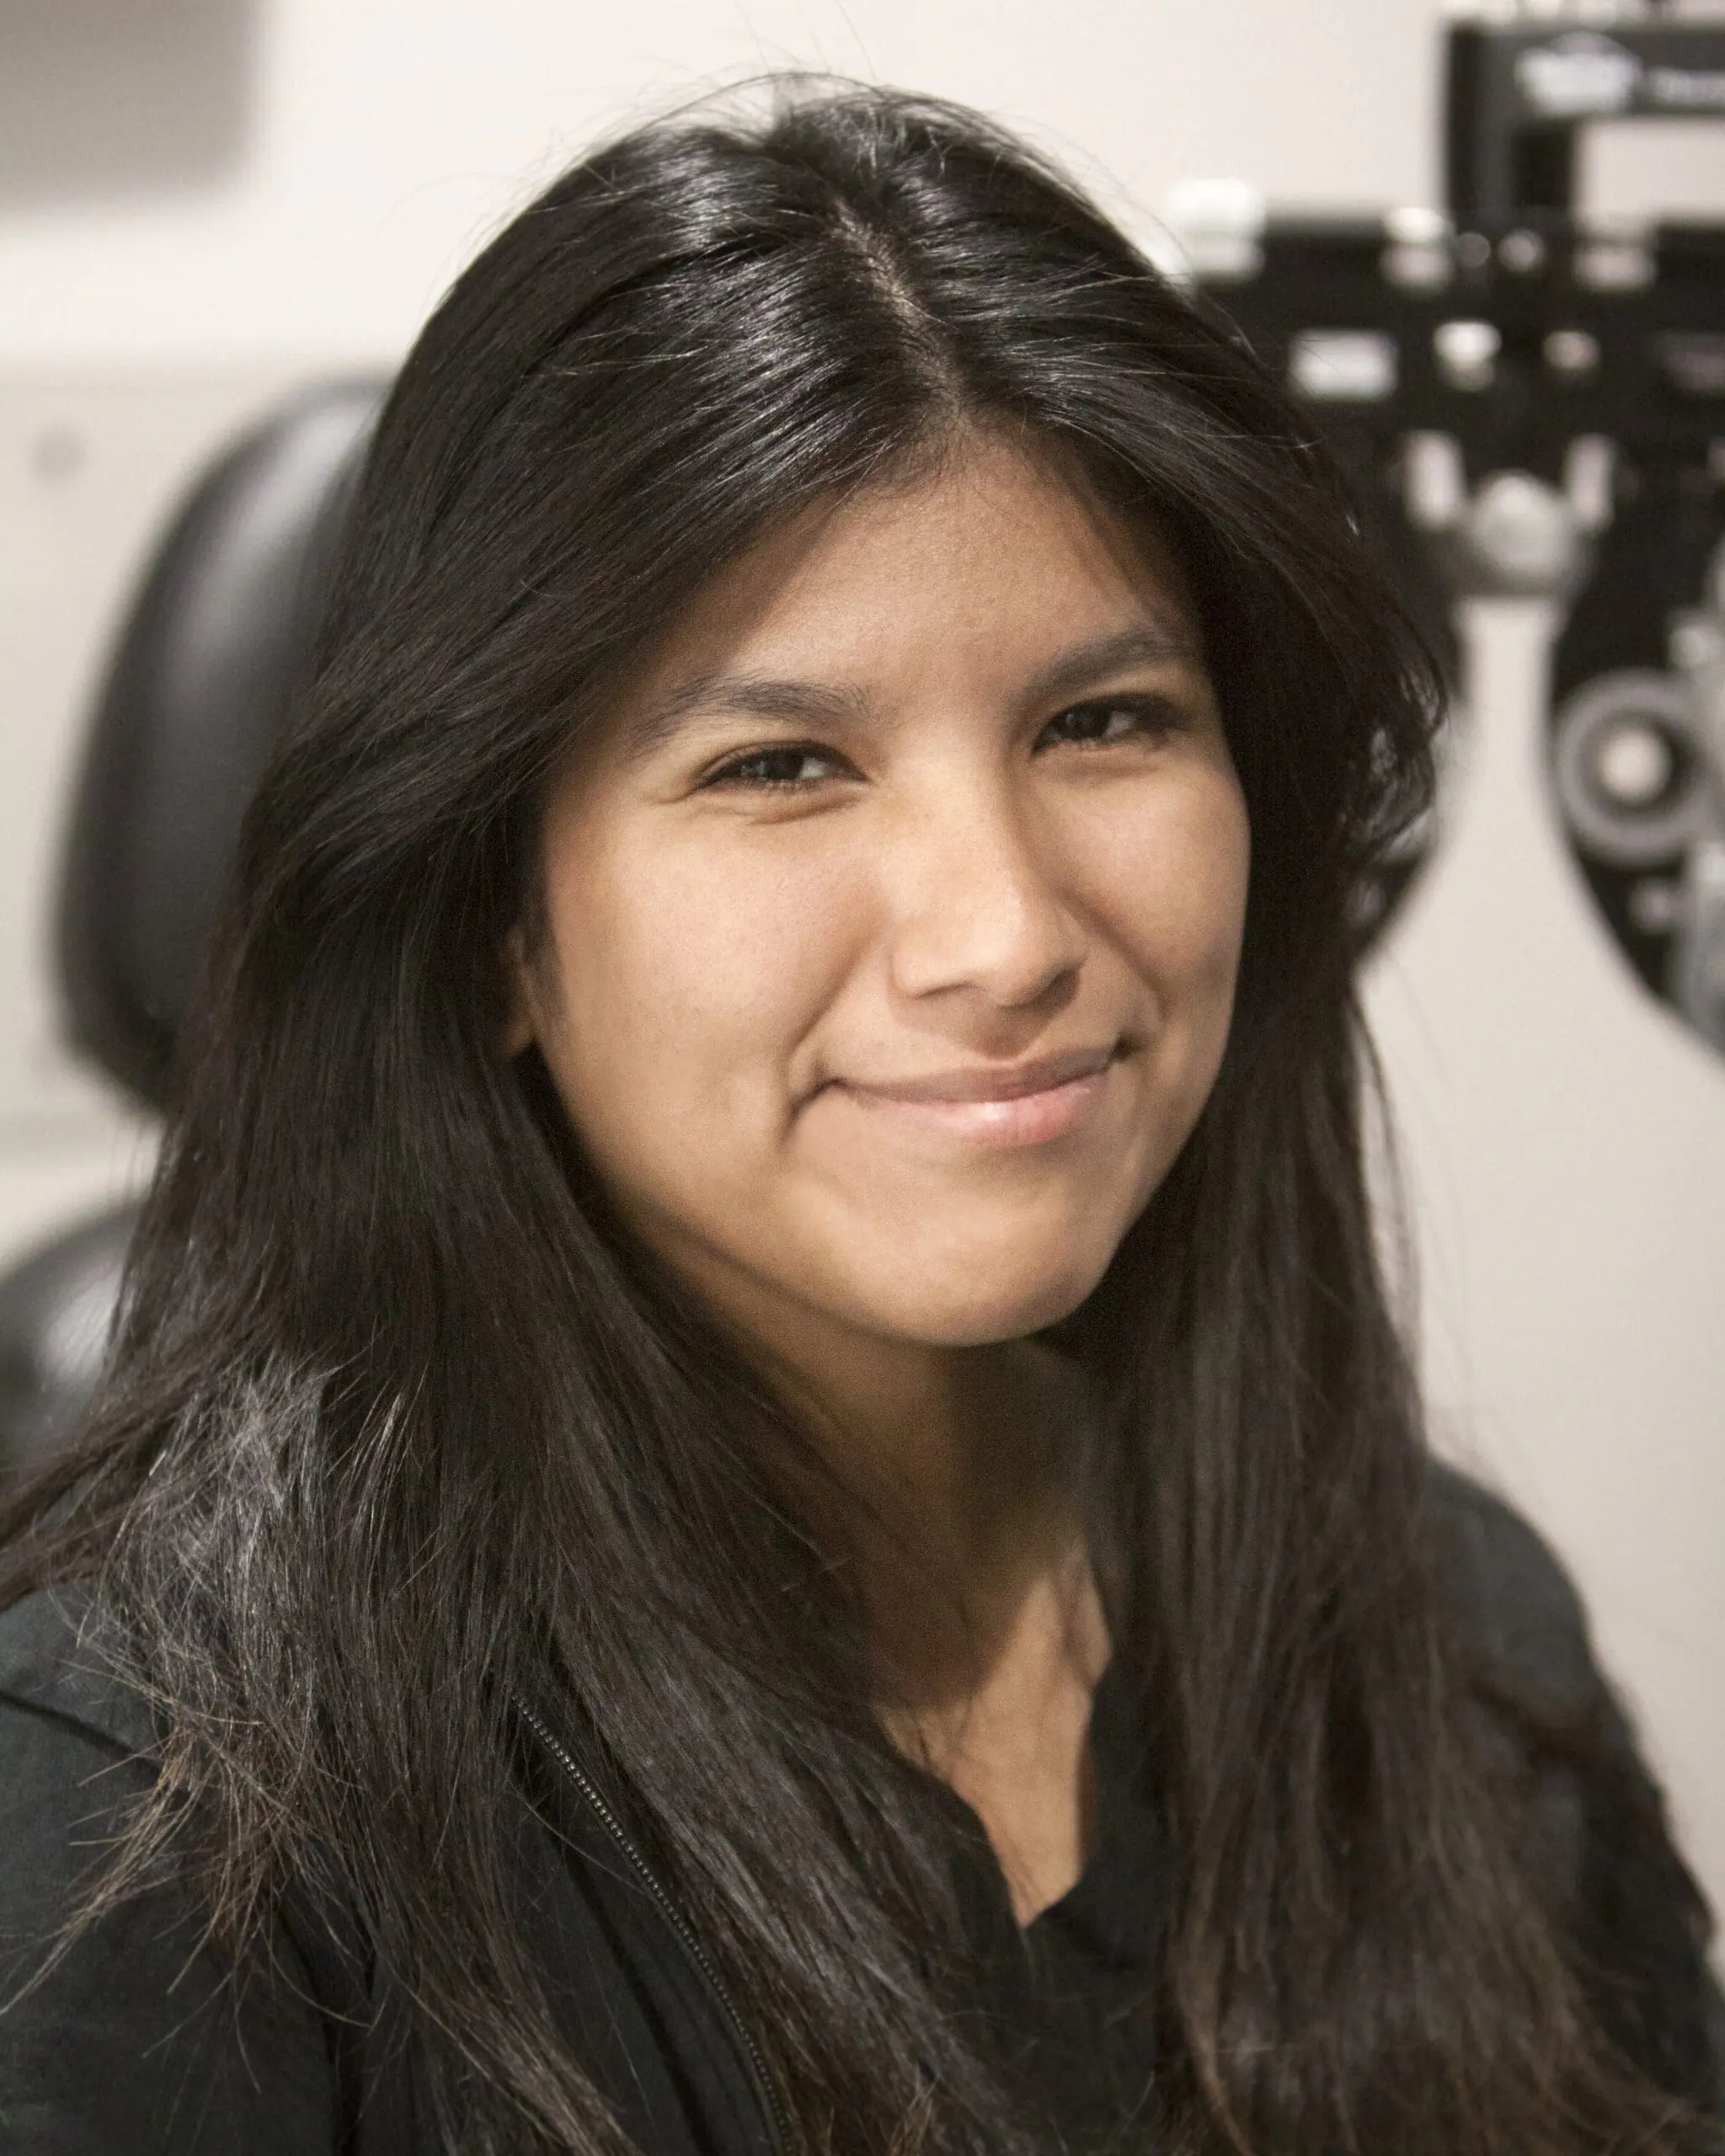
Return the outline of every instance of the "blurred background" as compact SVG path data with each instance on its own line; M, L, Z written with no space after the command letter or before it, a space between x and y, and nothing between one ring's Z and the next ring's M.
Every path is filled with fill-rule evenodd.
M1439 203L1443 19L1428 0L3 0L0 7L0 1264L139 1183L152 1159L151 1124L67 1048L51 968L49 905L89 699L149 540L202 461L257 413L309 380L391 368L447 280L497 225L595 136L761 69L819 68L949 95L985 108L1065 160L1140 238L1165 249L1158 211L1183 182L1236 178L1281 207L1376 210ZM1365 996L1385 1064L1410 1210L1407 1281L1439 1443L1520 1503L1559 1548L1585 1589L1602 1652L1632 1703L1714 1903L1725 1906L1725 1055L1638 981L1591 902L1552 802L1546 762L1550 602L1497 598L1460 609L1467 717L1431 857L1367 962ZM1578 185L1591 208L1725 219L1725 126L1604 122L1583 141Z

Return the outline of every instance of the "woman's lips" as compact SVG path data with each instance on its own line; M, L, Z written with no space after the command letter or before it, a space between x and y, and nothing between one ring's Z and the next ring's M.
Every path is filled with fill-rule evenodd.
M1103 1088L1115 1053L1111 1049L1051 1059L1015 1072L953 1074L945 1080L920 1081L889 1088L844 1083L841 1088L862 1107L911 1127L984 1148L1011 1148L1045 1143L1071 1131L1083 1118Z

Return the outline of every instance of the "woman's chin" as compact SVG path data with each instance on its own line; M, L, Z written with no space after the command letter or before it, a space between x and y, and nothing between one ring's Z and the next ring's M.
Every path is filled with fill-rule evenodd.
M1106 1269L1105 1262L1078 1270L1068 1267L1051 1275L1045 1268L1033 1276L980 1277L973 1271L962 1278L906 1275L883 1300L881 1330L933 1346L961 1348L991 1345L1033 1334L1068 1317L1088 1296Z

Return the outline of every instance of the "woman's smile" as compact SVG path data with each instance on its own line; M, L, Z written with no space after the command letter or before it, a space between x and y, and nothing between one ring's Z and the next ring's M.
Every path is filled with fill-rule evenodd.
M1108 1085L1119 1051L1114 1043L1102 1049L1077 1050L1011 1067L958 1070L929 1077L886 1083L836 1080L830 1088L841 1097L911 1131L932 1134L964 1145L996 1149L1040 1145L1065 1135L1087 1120Z

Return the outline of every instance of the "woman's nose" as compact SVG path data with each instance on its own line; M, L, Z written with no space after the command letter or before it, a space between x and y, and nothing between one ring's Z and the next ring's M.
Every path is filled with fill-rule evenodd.
M1060 890L1049 835L1037 832L1007 788L956 787L906 812L886 845L884 862L891 888L891 974L896 990L911 998L967 990L1001 1009L1033 1005L1077 971L1087 948L1081 922Z

